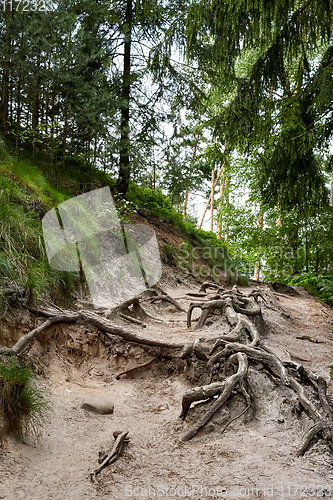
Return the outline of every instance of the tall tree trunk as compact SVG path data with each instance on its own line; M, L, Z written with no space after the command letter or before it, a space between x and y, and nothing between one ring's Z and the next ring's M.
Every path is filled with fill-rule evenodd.
M19 138L19 131L21 116L21 72L19 72L18 77L17 87L16 108L16 145L15 152L17 156L19 152L20 143Z
M333 206L333 169L331 175L330 192L330 197L329 206Z
M227 173L226 172L225 181L225 187L226 203L227 208L229 205L229 190L230 180ZM225 241L227 241L229 236L229 224L228 215L226 219L225 230L225 236L224 234Z
M126 5L125 23L124 32L124 55L123 74L122 95L121 118L120 160L119 174L116 184L116 189L124 196L128 190L130 177L129 143L130 93L130 85L131 63L130 59L131 49L132 19L132 0L127 0Z
M68 99L69 93L67 90L65 104L64 117L65 123L64 121L63 138L62 167L63 171L65 171L66 153L67 142L68 122Z
M184 206L183 213L183 217L184 221L186 219L187 211L188 199L189 195L189 191L187 190L186 189L185 195Z
M5 58L3 64L2 80L1 95L1 105L0 109L1 113L1 129L4 134L7 130L8 115L9 95L10 64L11 46L11 29L13 18L13 10L11 9L9 3L8 8L8 15L6 12L6 33L4 41L5 45Z
M40 92L40 61L41 51L39 50L37 57L37 67L35 83L33 96L32 117L32 128L35 132L36 131L38 126L39 120L39 108L40 100L39 96ZM35 138L34 137L32 142L33 150L33 156L35 156L35 152L36 146Z

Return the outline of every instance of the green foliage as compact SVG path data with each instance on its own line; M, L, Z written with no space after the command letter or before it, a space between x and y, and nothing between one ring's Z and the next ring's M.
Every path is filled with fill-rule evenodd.
M167 196L158 191L153 191L148 188L143 188L134 184L130 184L129 190L126 196L127 200L131 202L138 207L143 208L153 215L158 217L163 220L175 224L182 224L182 215L176 212Z
M311 294L318 297L322 300L328 304L333 305L333 275L321 275L315 276L310 273L303 274L293 277L293 279L289 281L290 285L302 286Z
M43 296L53 297L61 291L66 292L73 288L79 279L76 273L57 272L49 266L44 250L42 228L40 219L46 210L67 198L65 194L54 188L48 183L42 173L36 166L24 162L14 165L8 160L0 164L0 286L7 282L15 282L24 286L29 296L36 298ZM3 296L0 302L0 308L6 304Z
M167 264L171 265L175 265L177 261L177 254L178 254L177 250L178 249L173 246L168 244L164 244L162 248L164 257L164 259L162 255L162 260L164 260Z
M21 437L32 433L36 438L41 431L41 427L48 415L50 410L50 406L45 395L45 391L37 383L33 377L30 368L26 365L20 363L16 357L7 358L3 357L0 360L0 423L2 423L2 428L0 428L0 438L2 433L13 432L18 433Z

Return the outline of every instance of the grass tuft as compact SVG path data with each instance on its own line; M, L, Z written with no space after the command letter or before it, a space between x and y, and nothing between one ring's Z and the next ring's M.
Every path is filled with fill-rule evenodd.
M21 364L16 357L11 357L0 360L0 422L2 422L2 429L0 425L0 437L12 431L22 437L30 435L37 438L40 434L42 426L50 411L50 405L45 395L45 391L37 384L36 380L32 377L31 368L24 364Z

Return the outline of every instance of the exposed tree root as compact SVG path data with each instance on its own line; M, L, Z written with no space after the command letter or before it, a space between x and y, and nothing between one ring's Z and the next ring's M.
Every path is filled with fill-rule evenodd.
M123 445L126 441L126 438L128 434L128 430L127 432L116 433L116 439L112 450L108 453L99 466L90 473L90 478L92 482L98 482L97 475L105 468L113 463L121 456Z
M51 325L62 322L73 323L79 320L83 320L95 325L106 335L112 334L120 337L127 341L161 348L174 349L183 349L185 344L166 342L156 339L148 339L119 326L91 311L86 311L82 310L77 312L65 311L61 313L57 310L46 310L30 308L31 312L50 318L41 325L19 339L17 343L12 347L0 347L0 354L11 355L18 355L27 345L33 341L38 334L47 329Z
M221 288L220 286L214 283L210 282L205 282L200 286L199 290L199 294L201 292L206 292L208 288L212 288L218 290Z
M305 438L301 446L296 453L297 456L302 456L307 451L311 444L311 443L315 438L318 439L318 434L324 432L326 436L324 436L326 440L332 441L333 431L333 426L331 422L323 421L318 422L310 429Z
M209 420L226 402L234 389L245 376L248 368L247 356L241 353L237 353L229 358L229 363L236 359L238 362L238 371L226 379L219 388L215 387L215 391L213 395L212 392L211 385L205 388L201 387L195 389L191 396L192 402L204 399L200 396L204 395L206 400L208 395L211 397L219 393L218 398L214 401L206 412L181 438L182 441L187 441L194 437L197 433ZM184 398L183 401L183 409L182 416L186 415L188 408L184 413L184 406L187 407L188 401L184 404Z
M245 413L251 407L251 399L243 383L246 379L248 362L260 363L268 373L272 374L275 382L287 386L297 394L300 405L315 423L305 439L298 454L303 454L318 434L323 434L328 441L332 441L333 417L333 412L326 394L326 383L324 379L316 375L301 365L293 362L283 363L280 358L266 347L260 345L260 337L257 328L247 316L261 316L261 309L258 300L260 298L267 302L258 289L246 297L240 294L236 286L230 291L220 291L215 300L199 303L191 303L188 310L187 323L190 328L192 312L198 306L202 312L198 322L197 328L202 328L208 316L212 314L215 309L220 309L225 315L232 329L228 334L219 336L206 355L204 344L209 342L203 338L197 346L205 356L198 356L201 360L207 359L207 373L213 373L213 367L222 363L226 366L237 358L238 362L238 372L223 380L188 390L183 396L181 417L185 419L192 403L218 397L211 403L205 414L181 437L182 441L187 441L192 438L227 401L236 386L240 385L247 402L246 409L228 422L223 429L223 432L230 423ZM318 403L313 403L306 395L303 384L310 385L316 389L318 397ZM195 356L196 352L193 346L185 346L180 357Z
M22 352L25 347L34 340L35 337L42 332L52 325L56 323L63 322L72 323L76 321L79 317L79 313L64 312L64 314L53 315L41 325L20 338L14 346L10 348L6 347L0 347L0 354L11 355L17 355Z
M150 353L154 356L150 361L126 371L119 373L116 378L122 375L147 366L154 362L160 355L160 350L165 349L177 358L187 359L186 363L196 363L200 370L205 372L205 384L186 391L183 397L181 417L185 419L193 403L210 400L207 410L181 437L181 441L187 441L194 437L207 423L213 415L223 407L236 389L242 393L246 402L245 409L226 423L222 432L234 421L246 413L252 405L252 400L246 389L248 382L247 377L248 365L255 369L258 364L262 365L262 369L273 378L275 384L287 387L297 395L300 405L315 423L307 434L298 451L299 456L303 454L321 434L327 441L332 441L333 433L333 407L326 393L326 381L322 378L300 364L292 361L284 362L273 352L261 343L257 325L262 321L261 305L270 303L270 296L257 289L245 297L235 286L230 290L225 290L209 282L203 284L199 292L200 297L210 286L218 291L213 300L190 303L187 313L187 326L191 327L193 310L197 307L201 309L201 314L195 329L203 328L207 319L218 309L230 325L230 332L213 338L198 338L195 342L175 343L143 337L90 310L81 310L76 312L59 310L55 308L46 310L29 308L34 313L47 318L42 324L22 337L12 348L0 347L0 355L18 355L34 340L36 336L54 324L63 322L72 323L77 321L95 325L105 335L113 340L116 335L126 341L157 348ZM114 317L121 317L136 324L145 325L144 320L149 316L141 305L139 297L135 297L106 313ZM102 464L90 474L92 481L97 480L97 476L102 469L111 463L119 451L127 433L122 433L123 437L105 458ZM152 303L158 301L166 301L183 311L177 301L167 295L162 291L148 290L148 301ZM236 372L230 374L230 369L233 364L238 364ZM309 396L307 386L311 392ZM206 384L207 380L213 383Z
M225 300L215 300L205 303L199 303L191 302L187 314L187 326L191 328L191 318L192 312L194 308L200 308L202 311L200 318L196 326L196 329L202 328L206 320L211 313L216 309L223 309L225 306Z
M119 312L118 314L121 318L133 323L137 324L143 327L144 328L146 328L147 325L142 321L132 317L126 314L121 313Z
M149 302L153 303L157 301L163 300L170 303L176 307L179 311L186 312L180 305L176 300L166 294L162 294L151 298Z
M119 373L115 378L117 380L119 380L120 376L127 374L142 368L145 367L149 366L151 364L156 360L159 358L155 357L153 358L147 362L140 365L136 366L132 368Z

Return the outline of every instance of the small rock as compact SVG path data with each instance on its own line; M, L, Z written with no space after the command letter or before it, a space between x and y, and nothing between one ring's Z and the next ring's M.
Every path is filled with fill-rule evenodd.
M85 410L90 411L90 412L102 415L108 414L112 414L114 410L114 405L108 400L102 398L86 397L82 402L80 407Z

